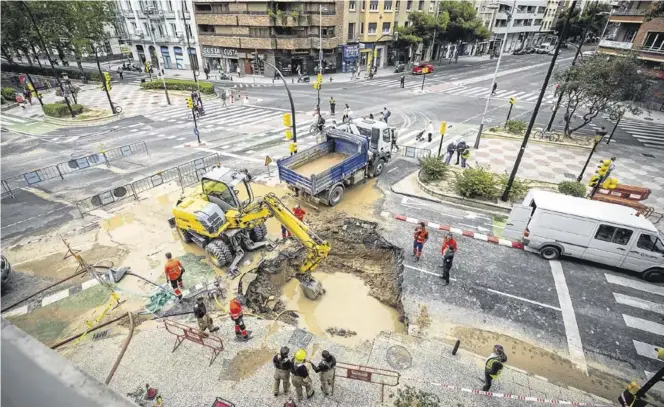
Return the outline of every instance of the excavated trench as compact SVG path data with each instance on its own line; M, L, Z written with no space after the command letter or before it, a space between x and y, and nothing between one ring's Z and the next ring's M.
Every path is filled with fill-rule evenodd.
M302 293L295 276L306 254L304 249L298 244L290 244L283 248L276 257L262 262L258 267L256 279L249 283L246 292L247 307L267 318L276 318L309 330L315 334L337 338L340 342L351 344L373 339L380 331L403 332L407 323L401 302L403 263L403 250L384 239L377 230L377 223L351 218L334 220L321 218L308 223L318 236L330 243L331 249L328 258L321 263L312 275L321 282L326 292L315 301L308 300Z

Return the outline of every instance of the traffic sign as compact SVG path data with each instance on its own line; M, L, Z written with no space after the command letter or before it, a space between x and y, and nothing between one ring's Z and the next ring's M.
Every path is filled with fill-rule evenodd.
M125 45L120 45L120 49L122 53L127 55L131 54L131 48L129 46Z
M266 155L265 160L264 166L268 166L269 164L273 162L273 161L268 155L267 157Z
M447 129L447 122L445 121L441 121L440 128L440 134L445 134Z
M198 128L194 128L194 133L197 137L199 136L199 132Z

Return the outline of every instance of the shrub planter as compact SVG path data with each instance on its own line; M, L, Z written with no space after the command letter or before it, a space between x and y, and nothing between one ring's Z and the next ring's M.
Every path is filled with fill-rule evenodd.
M113 122L124 118L123 113L118 114L114 115L109 110L107 115L100 117L89 118L85 118L81 119L68 117L58 118L54 117L44 116L44 121L55 125L71 127L78 126L82 127L91 126L101 125Z
M592 137L588 137L589 144L585 144L573 143L561 141L562 142L546 140L536 138L532 133L530 139L529 137L529 142L548 144L560 146L579 148L589 150L591 151L594 140ZM525 136L505 132L497 131L486 131L482 133L482 137L487 137L502 138L522 141Z

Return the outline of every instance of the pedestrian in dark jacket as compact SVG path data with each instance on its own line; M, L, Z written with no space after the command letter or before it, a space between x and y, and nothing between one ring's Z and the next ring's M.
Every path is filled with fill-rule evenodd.
M403 88L405 87L405 74L402 74L400 78L400 87Z
M204 303L204 297L198 297L197 302L194 306L193 310L198 322L199 330L204 332L206 330L213 332L219 330L219 327L215 327L212 319L207 313L206 307Z
M330 354L326 349L322 353L322 358L321 362L317 365L310 361L309 362L316 373L319 373L321 383L321 387L323 392L326 396L333 394L334 386L334 375L336 363L336 358Z
M447 145L447 153L445 159L445 164L449 165L452 158L456 149L456 143L452 142Z
M455 165L459 165L460 164L459 160L460 161L461 154L467 149L467 144L463 140L459 142L456 147L456 161Z
M283 386L284 394L288 395L290 384L290 372L293 367L293 363L289 356L289 348L284 346L280 350L280 354L273 356L273 364L275 368L273 391L274 396L278 396L280 383L281 382Z
M206 80L210 79L209 78L209 75L210 71L209 67L206 66L204 69L204 72L206 76Z

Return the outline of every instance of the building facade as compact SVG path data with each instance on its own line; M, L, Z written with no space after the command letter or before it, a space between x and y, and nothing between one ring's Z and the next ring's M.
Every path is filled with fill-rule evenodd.
M179 70L200 69L201 53L197 32L193 18L193 5L191 0L161 0L157 1L133 0L116 0L115 4L118 36L120 49L129 59L141 64L150 61L153 67Z
M481 0L476 0L476 6L479 16L487 27L493 34L484 46L478 49L477 53L498 52L507 31L505 51L510 52L523 47L536 45L540 42L547 31L543 30L544 15L549 15L547 9L550 5L547 0L539 0L533 1L517 0L516 5L513 10L514 2L502 0L494 4ZM509 21L510 17L513 21Z
M618 55L628 52L635 52L638 58L651 68L660 70L664 69L664 17L654 18L649 21L645 21L645 14L652 2L646 1L633 2L629 1L621 1L611 12L609 21L598 47L598 52L607 54Z
M342 45L343 21L343 1L331 0L303 1L253 1L195 0L193 4L202 51L203 63L213 71L222 70L235 73L274 76L274 70L270 65L276 66L284 75L313 74L318 72L320 49L322 53L323 72L335 72L341 69L344 52Z

